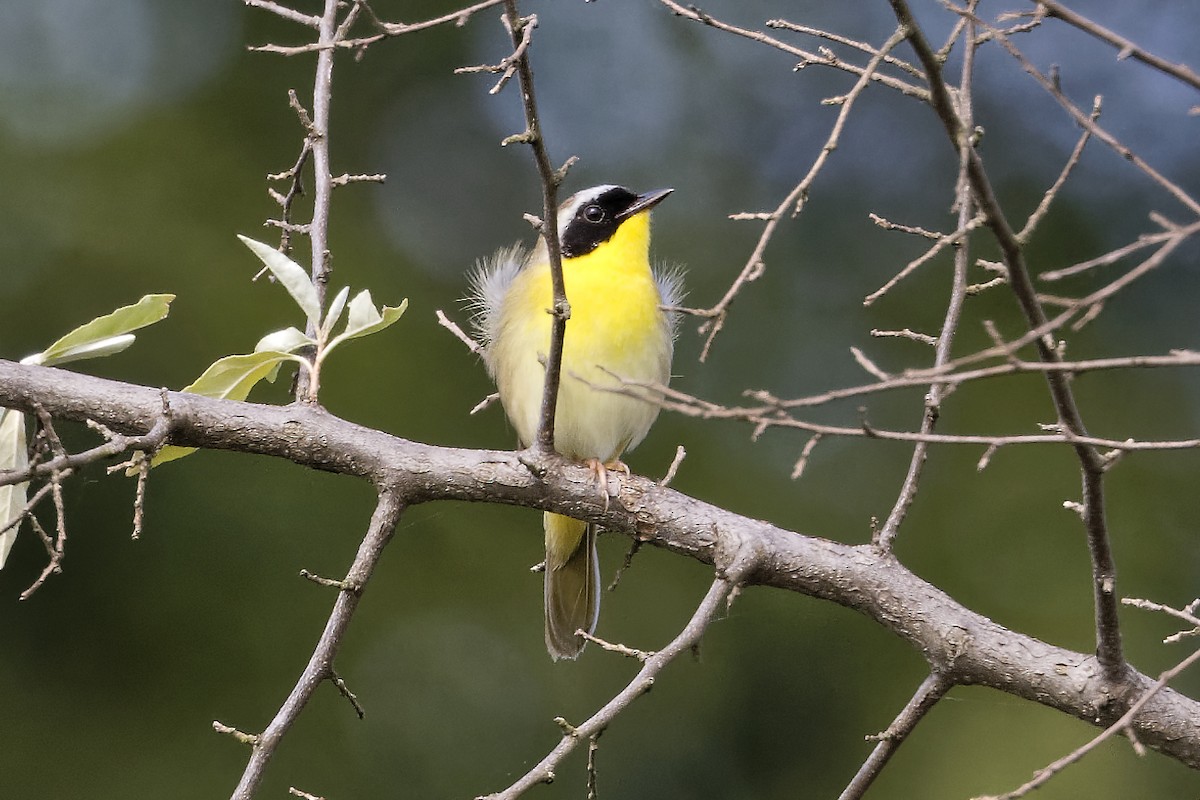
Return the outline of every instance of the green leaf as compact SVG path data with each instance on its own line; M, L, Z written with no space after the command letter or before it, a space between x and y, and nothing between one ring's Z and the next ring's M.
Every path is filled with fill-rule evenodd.
M314 329L320 324L320 305L317 292L307 272L301 267L285 255L268 245L238 234L239 239L257 256L289 293L304 313Z
M250 354L228 356L215 361L199 378L181 391L219 399L244 400L256 384L264 379L273 382L281 365L286 361L304 362L302 358L291 353L267 350ZM160 449L151 461L151 467L181 458L194 452L196 448L169 445Z
M130 332L160 321L168 314L169 306L175 295L167 294L145 295L135 304L119 308L107 315L95 319L75 329L41 352L22 359L21 364L52 365L111 354L127 348L135 340Z
M327 337L340 318L344 309L349 293L348 285L339 292L331 303L321 328L324 336Z
M383 307L382 313L375 308L369 290L363 290L350 301L348 322L344 331L328 343L322 355L324 357L336 346L344 341L369 335L389 327L401 317L407 308L408 300L404 299L397 307Z
M123 334L72 347L49 359L45 359L44 354L38 354L23 359L21 363L37 365L59 365L79 360L84 360L114 354L125 350L135 342L136 337L132 334Z
M0 470L25 470L28 466L27 450L24 415L16 411L4 409L0 409ZM0 529L4 529L24 510L27 500L28 481L23 483L0 486ZM2 568L17 535L20 523L0 533L0 568Z
M260 352L273 351L287 353L292 353L304 347L316 347L316 341L293 326L279 331L276 331L263 337L256 345L254 349L256 353Z
M253 386L265 378L273 381L279 366L285 361L304 361L300 357L281 351L262 351L249 354L227 356L215 362L199 377L182 391L220 399L245 400Z

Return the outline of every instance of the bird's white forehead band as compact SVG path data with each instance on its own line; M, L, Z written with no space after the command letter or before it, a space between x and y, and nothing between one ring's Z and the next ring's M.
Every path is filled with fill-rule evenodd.
M606 192L620 187L613 185L601 185L580 191L568 199L559 211L557 219L560 230L574 217L580 207L602 195Z

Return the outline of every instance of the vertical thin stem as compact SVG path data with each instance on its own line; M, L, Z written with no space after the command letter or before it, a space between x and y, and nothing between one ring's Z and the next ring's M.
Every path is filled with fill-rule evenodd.
M323 13L319 21L317 61L314 82L312 110L312 125L307 135L311 143L314 180L314 198L313 215L309 231L311 250L311 277L317 292L320 308L324 308L329 273L328 256L328 232L331 206L332 182L329 154L329 125L331 116L332 82L334 51L333 42L338 34L337 25L338 0L325 0ZM311 396L310 386L311 376L306 369L297 373L295 397L302 400ZM316 330L311 320L306 328L308 336L316 336Z
M527 128L521 139L531 146L542 185L543 209L540 229L547 248L552 280L553 298L551 339L545 367L546 372L539 426L533 446L539 451L548 452L554 449L554 426L566 325L571 313L564 285L557 221L557 189L562 177L551 165L542 134L534 90L533 74L529 58L529 48L525 48L515 60ZM519 48L524 25L536 24L536 17L520 18L516 0L505 0L505 13L514 48Z
M949 362L954 338L957 332L967 291L967 268L969 264L969 236L965 236L956 244L951 291L942 327L935 346L934 370ZM887 519L874 538L877 545L885 549L890 549L915 498L928 453L929 441L919 441L915 445L904 483ZM964 130L969 131L973 128L973 115L971 85L975 50L974 23L966 25L963 61L958 98L958 113ZM971 146L969 138L964 137L960 147L960 162L956 190L955 205L958 210L957 231L966 230L974 215L971 188L967 175ZM940 414L941 403L946 391L945 384L932 383L926 395L920 433L925 436L933 432ZM971 0L970 7L974 7L975 0Z
M1083 518L1092 566L1097 658L1105 677L1113 682L1124 680L1126 670L1119 626L1115 586L1116 572L1106 520L1103 481L1105 462L1093 446L1077 440L1073 447L1081 466ZM976 201L1001 251L1016 301L1031 330L1047 330L1047 318L1031 279L1022 244L1004 214L978 152L970 145L967 172ZM910 29L909 40L928 75L932 104L955 148L961 148L972 132L963 128L941 73L941 65L915 20L906 0L889 0L898 21ZM1068 438L1088 436L1070 384L1071 377L1066 371L1048 370L1045 375L1061 429ZM1036 338L1034 342L1042 362L1057 364L1063 360L1048 334Z

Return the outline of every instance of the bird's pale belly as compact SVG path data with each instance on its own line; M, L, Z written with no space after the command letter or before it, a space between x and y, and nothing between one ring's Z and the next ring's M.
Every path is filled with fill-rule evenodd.
M556 413L555 446L560 453L579 460L594 458L610 462L642 440L660 411L656 403L612 391L621 387L623 380L664 384L669 380L670 335L658 303L657 291L652 285L628 287L642 296L616 298L612 286L606 287L604 304L582 292L580 301L572 302L572 316L567 324L561 381ZM537 432L544 381L544 356L549 347L550 315L525 321L505 342L511 349L513 369L499 387L509 417L524 445L530 443ZM623 308L623 314L609 313L612 307Z

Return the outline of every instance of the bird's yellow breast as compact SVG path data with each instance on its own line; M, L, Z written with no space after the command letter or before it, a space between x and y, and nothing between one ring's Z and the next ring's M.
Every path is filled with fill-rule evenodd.
M555 433L555 447L569 457L612 460L642 439L659 411L657 405L595 387L620 385L620 378L666 384L673 342L649 262L649 214L640 213L623 222L612 237L588 254L564 260L564 281L571 314L566 327ZM507 413L523 443L528 444L535 436L544 381L544 360L549 348L553 296L549 264L543 258L530 264L514 279L504 303L494 349L498 385Z

